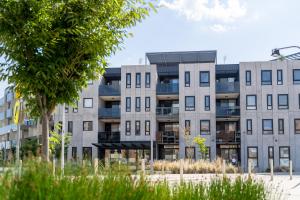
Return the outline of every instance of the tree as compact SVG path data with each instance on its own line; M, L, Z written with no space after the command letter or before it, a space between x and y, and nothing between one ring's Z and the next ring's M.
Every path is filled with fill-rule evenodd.
M104 72L107 65L107 58L120 49L125 38L131 35L128 30L149 15L150 9L155 9L151 3L147 3L141 0L30 0L0 0L0 56L4 56L5 62L1 63L0 80L8 80L8 83L13 84L26 103L26 107L32 117L40 117L42 124L42 153L45 160L49 161L49 119L56 106L63 103L72 104L78 99L79 91L87 85L87 81L96 79Z
M61 136L62 127L61 123L57 123L54 128L54 130L50 131L49 145L50 151L54 158L59 158L61 153L62 135ZM64 133L65 148L67 148L71 141L71 133L66 133L65 135Z
M200 154L201 154L202 158L204 158L204 156L205 156L207 152L207 148L205 144L206 140L206 139L200 136L196 136L193 141L198 145Z

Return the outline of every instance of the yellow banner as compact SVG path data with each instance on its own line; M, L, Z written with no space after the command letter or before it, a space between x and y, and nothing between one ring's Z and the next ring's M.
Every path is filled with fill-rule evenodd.
M14 124L18 125L17 124L19 123L20 109L20 102L18 99L15 103L14 107L13 116L14 114L13 119Z

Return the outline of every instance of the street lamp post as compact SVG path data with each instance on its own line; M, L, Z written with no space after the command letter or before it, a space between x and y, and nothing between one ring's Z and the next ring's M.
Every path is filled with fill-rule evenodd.
M280 54L280 50L288 49L292 48L296 48L300 49L300 46L289 46L285 47L272 49L272 54L270 55L274 57L278 57L283 56Z
M65 103L63 104L62 113L62 126L61 139L62 137L61 142L61 164L62 176L64 173L64 155L65 137L64 139L65 135Z

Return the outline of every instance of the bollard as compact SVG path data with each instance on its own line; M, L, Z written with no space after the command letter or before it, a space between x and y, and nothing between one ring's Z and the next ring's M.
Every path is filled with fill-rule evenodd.
M97 175L98 171L98 158L95 158L94 161L94 174Z
M273 181L274 170L273 163L273 159L269 159L270 169L271 182L272 181Z
M251 164L251 160L248 160L248 176L251 177L251 168L252 168Z
M145 159L142 159L141 161L141 165L142 175L145 175Z
M223 176L225 176L226 172L226 162L227 161L223 160L222 169Z
M289 170L290 180L292 180L292 160L290 160L289 163Z
M56 165L56 161L54 157L53 159L53 168L52 171L54 177L55 175Z
M184 181L183 180L183 159L180 159L180 182Z

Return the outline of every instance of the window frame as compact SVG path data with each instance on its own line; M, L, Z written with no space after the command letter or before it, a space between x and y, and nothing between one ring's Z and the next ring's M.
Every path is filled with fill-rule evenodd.
M67 124L67 132L71 134L72 136L73 134L73 121L68 121Z
M272 70L261 70L261 85L272 85ZM268 81L264 81L263 78L263 73L267 73L266 72L270 73L270 80Z
M245 73L245 85L247 86L251 86L252 82L252 77L251 70L246 70ZM247 75L249 72L249 79L248 81L248 76Z
M289 109L289 95L287 94L279 94L277 95L277 99L278 103L277 101L278 106L278 110L284 110ZM287 98L287 105L281 105L279 100L280 96L286 96Z
M193 153L193 155L191 159L195 160L196 158L196 148L193 146L185 146L185 157L186 159L190 157L186 155L188 154L187 151L187 150L191 150Z
M141 121L140 120L136 120L135 123L135 134L136 136L140 136L141 134Z
M288 166L285 167L288 167L289 166L289 162L291 157L290 152L290 146L279 146L279 166L282 167L281 162L282 159L288 159ZM281 149L283 149L286 148L288 149L288 157L285 157L281 155Z
M184 75L185 73L184 77L185 87L190 87L190 71L185 71Z
M274 146L268 146L268 165L270 168L270 159L272 159L273 163L273 167L274 165ZM270 149L272 149L272 154L271 156Z
M195 111L195 96L185 96L185 111ZM188 98L192 98L193 100L193 106L191 106L187 107L187 100Z
M141 97L136 97L135 100L135 112L141 112Z
M200 120L200 135L210 135L211 133L211 125L210 120L205 120L207 119L203 120ZM208 122L208 130L201 130L204 128L202 127L203 125L201 124L206 122Z
M82 156L83 160L91 160L92 158L92 147L82 147ZM88 154L89 153L91 154L87 156L91 158L88 158L90 159L86 158L85 154L85 150L88 150Z
M210 95L205 95L204 100L205 98L204 105L205 105L204 108L205 111L210 111Z
M142 73L138 72L136 74L136 88L141 88L141 74Z
M270 135L274 134L274 125L273 127L274 123L273 125L273 119L262 119L262 134L265 135ZM264 125L266 125L263 123L267 121L271 121L272 129L268 130L269 129L265 129Z
M267 110L272 110L273 108L273 95L271 94L267 94Z
M126 73L126 88L131 88L131 73Z
M191 120L185 120L185 135L191 135Z
M246 95L246 110L257 110L257 95L256 95L250 94L252 95ZM255 97L255 107L251 105L252 106L248 105L248 97L252 97L251 96Z
M150 135L151 128L151 124L150 120L145 120L145 135ZM149 130L147 130L147 125L149 128Z
M277 72L277 85L283 85L283 70L282 69L278 69Z
M78 113L78 101L76 101L75 105L76 103L76 107L73 107L73 113Z
M77 147L72 147L71 154L72 159L76 161L77 159Z
M83 121L83 129L82 130L84 131L93 131L93 121ZM88 129L86 130L85 129L85 123L91 123L91 127L88 126ZM89 129L90 127L92 129Z
M252 119L246 119L246 127L247 135L252 135L253 129L253 123ZM249 122L251 127L247 126L249 125Z
M296 127L296 123L298 120L300 124L300 118L295 118L294 121L294 133L296 134L300 134L300 129L296 129L297 125Z
M257 165L254 167L258 167L259 166L258 151L258 147L256 146L248 146L247 149L247 162L248 160L247 166L249 162L249 159L253 160L256 159L256 161ZM256 156L252 157L252 155L251 157L249 153L251 152L249 150L251 149L256 149ZM253 163L250 163L252 164L252 168L253 166L254 168Z
M209 87L210 85L210 71L200 71L199 74L199 83L200 87ZM208 80L207 82L203 82L201 79L201 74L206 74L207 72Z
M131 112L131 97L126 97L126 103L125 101L126 105L125 107L126 111L127 112Z
M131 134L131 121L127 120L126 122L125 120L125 134L126 136L130 136Z
M299 71L300 74L300 69L293 69L293 84L296 85L300 84L300 76L299 79L295 79L295 72L298 71Z
M145 112L150 112L151 110L151 97L147 96L146 98L145 96ZM147 105L148 103L146 102L149 102L149 105Z
M93 98L83 98L83 108L93 108ZM91 107L89 107L85 106L85 101L87 100L91 100Z
M151 86L151 73L150 72L146 72L145 75L145 88L150 88ZM148 81L149 78L149 83Z
M284 119L283 118L279 118L278 121L278 134L281 134L279 135L284 134Z

